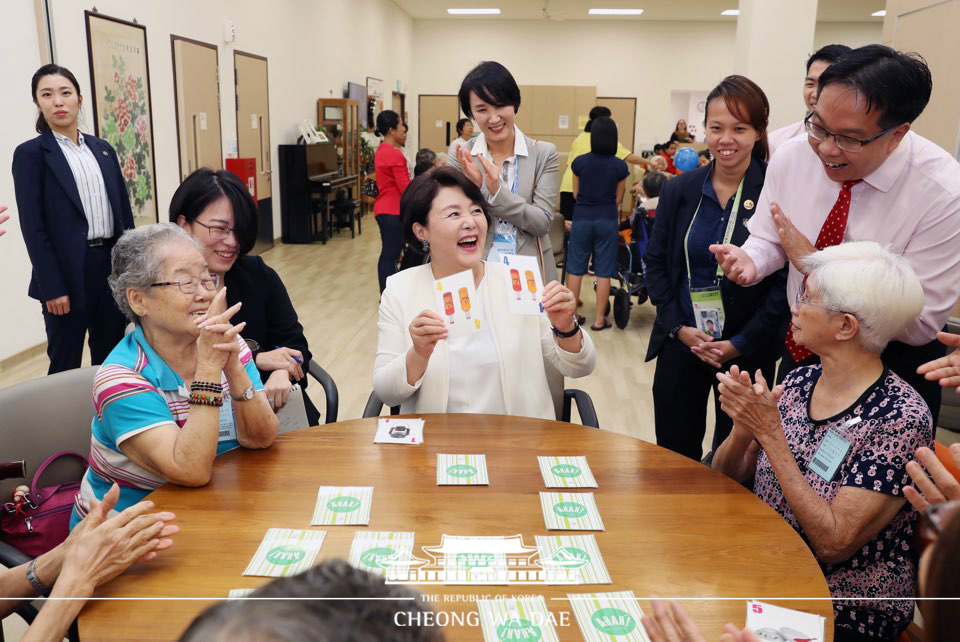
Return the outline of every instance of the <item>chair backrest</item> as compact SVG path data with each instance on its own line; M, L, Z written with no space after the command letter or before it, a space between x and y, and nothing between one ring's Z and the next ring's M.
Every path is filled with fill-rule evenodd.
M99 367L95 366L67 371L24 382L0 390L0 430L2 437L4 458L26 460L27 480L11 479L0 481L0 501L8 501L17 485L28 485L37 468L49 455L62 450L74 451L88 457L91 439L91 423L93 416L93 379ZM49 467L43 477L43 485L49 485L79 480L83 472L79 464L64 457Z
M951 474L960 482L960 470L953 458L948 447L940 442L934 442L934 451L938 459Z
M281 434L305 428L309 425L305 404L303 398L303 392L299 385L294 384L292 391L286 404L279 410L276 413L280 423L278 432Z
M364 418L379 417L384 405L383 401L372 391L366 403L362 416ZM398 415L400 411L400 406L395 406L390 408L390 415Z
M312 359L308 365L308 373L320 383L325 395L326 410L326 418L325 423L335 423L338 417L339 395L338 388L332 377L320 366Z

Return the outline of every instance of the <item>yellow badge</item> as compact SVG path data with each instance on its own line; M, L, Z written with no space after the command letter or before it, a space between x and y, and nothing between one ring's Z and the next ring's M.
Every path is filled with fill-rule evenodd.
M747 199L744 203L744 208L748 210L752 210L753 209L755 204L754 201Z

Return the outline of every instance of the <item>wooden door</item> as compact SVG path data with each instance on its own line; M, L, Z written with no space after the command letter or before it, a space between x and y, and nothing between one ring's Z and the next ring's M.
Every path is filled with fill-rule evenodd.
M456 123L460 116L458 99L456 95L419 95L419 107L418 148L428 148L438 152L446 152L451 142L457 137L456 128Z
M392 92L392 105L391 109L399 114L405 123L407 119L405 101L405 94L398 92Z
M608 107L611 111L613 120L617 123L619 142L630 151L634 151L635 126L636 118L637 98L602 97L597 97L596 105Z
M266 58L246 53L234 52L235 74L238 156L242 158L255 158L257 165L257 185L258 199L262 201L272 197L271 173L272 169L268 96L268 70Z
M171 35L174 76L175 103L178 136L179 164L181 180L200 167L223 169L218 60L218 51L215 45Z

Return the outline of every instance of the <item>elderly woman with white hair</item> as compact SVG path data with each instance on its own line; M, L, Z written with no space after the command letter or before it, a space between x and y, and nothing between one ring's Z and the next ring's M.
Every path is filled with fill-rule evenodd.
M253 358L239 334L245 324L233 325L229 321L242 304L226 309L226 288L217 291L218 277L210 272L196 240L174 223L161 223L127 231L113 248L109 283L119 309L133 322L136 328L113 349L95 376L93 393L94 411L89 465L74 507L71 529L86 515L93 499L101 500L115 482L121 487L115 510L121 511L143 499L151 491L168 482L185 486L203 486L210 481L215 457L236 447L267 448L275 441L279 423L268 402Z
M712 467L739 481L753 480L754 492L780 513L807 541L821 565L834 599L835 640L894 640L913 619L916 577L913 527L917 514L905 500L903 490L910 482L906 466L918 448L932 444L931 413L918 393L883 364L879 356L890 339L922 311L924 297L920 282L903 259L870 241L839 244L808 255L804 260L806 277L791 311L794 338L820 357L821 364L795 369L771 391L758 371L755 381L735 367L720 375L721 408L734 419L733 431L716 452Z

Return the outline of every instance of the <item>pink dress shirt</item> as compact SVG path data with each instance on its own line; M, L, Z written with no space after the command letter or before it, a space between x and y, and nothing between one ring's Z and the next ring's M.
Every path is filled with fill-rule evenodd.
M775 150L788 140L802 134L806 135L804 120L801 120L768 133L768 157L772 157Z
M943 327L960 295L960 164L937 145L910 131L881 166L852 189L852 197L844 241L872 240L903 256L921 281L925 296L925 304L920 316L906 325L894 339L915 346L929 343ZM770 161L756 211L748 224L751 235L742 247L756 265L759 281L783 266L788 258L780 245L769 207L775 201L804 236L814 243L827 216L838 196L841 185L827 178L819 159L805 139L795 138L783 143ZM803 276L791 264L787 286L788 302L794 301Z

